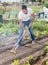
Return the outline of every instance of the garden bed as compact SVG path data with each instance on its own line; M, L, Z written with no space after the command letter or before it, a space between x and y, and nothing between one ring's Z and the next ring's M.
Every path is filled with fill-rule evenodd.
M41 60L40 59L40 57L43 56L44 57L45 52L44 51L44 47L48 45L48 37L46 37L44 38L35 42L37 43L34 45L32 45L30 41L30 44L29 42L25 43L22 44L24 44L21 48L16 51L16 54L14 54L10 53L5 50L5 52L2 52L0 55L0 60L1 58L0 63L0 65L11 65L14 61L15 60L16 62L16 58L18 60L19 59L22 65L25 61L25 63L29 60L26 58L32 59L33 56L34 59L33 64L35 64L35 60L37 64L37 59ZM27 40L26 39L26 41L27 41ZM46 56L46 55L45 54L45 56ZM2 57L3 57L3 58L2 59ZM48 57L47 58L48 60ZM7 60L4 60L5 59ZM27 60L26 61L26 59L27 59ZM3 61L2 62L2 60L3 60ZM38 62L39 62L39 61L38 60Z

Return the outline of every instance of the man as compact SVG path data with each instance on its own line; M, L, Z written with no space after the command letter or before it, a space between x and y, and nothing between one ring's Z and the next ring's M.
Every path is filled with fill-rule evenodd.
M32 26L33 22L35 18L35 16L33 10L31 8L27 8L26 4L25 6L24 4L22 7L22 10L20 11L18 16L19 20L20 28L20 32L19 36L18 41L12 50L9 50L9 52L14 53L16 53L16 49L21 47L21 44L24 31L25 26L27 26L31 36L32 42L32 44L35 44L35 40L33 31Z
M35 40L33 31L32 26L33 22L35 18L35 16L33 10L31 8L27 8L27 7L28 6L24 5L23 4L22 9L19 13L18 17L20 26L20 31L19 38L17 44L17 48L19 48L21 46L22 36L24 32L24 27L27 26L31 36L32 42L33 45L35 43L34 39Z

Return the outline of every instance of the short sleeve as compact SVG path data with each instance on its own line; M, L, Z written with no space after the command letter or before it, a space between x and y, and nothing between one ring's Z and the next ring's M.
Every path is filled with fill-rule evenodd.
M18 15L18 19L22 19L22 16L21 11Z
M32 9L30 7L30 12L31 14L34 13Z

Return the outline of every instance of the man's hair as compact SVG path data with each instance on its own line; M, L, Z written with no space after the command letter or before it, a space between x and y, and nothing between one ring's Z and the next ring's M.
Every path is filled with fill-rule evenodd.
M22 9L23 9L27 10L27 6L26 5L22 5Z

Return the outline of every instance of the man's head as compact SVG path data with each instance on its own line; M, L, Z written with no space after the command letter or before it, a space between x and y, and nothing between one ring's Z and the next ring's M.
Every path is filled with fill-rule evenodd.
M25 14L27 14L27 6L26 5L22 5L22 12Z

